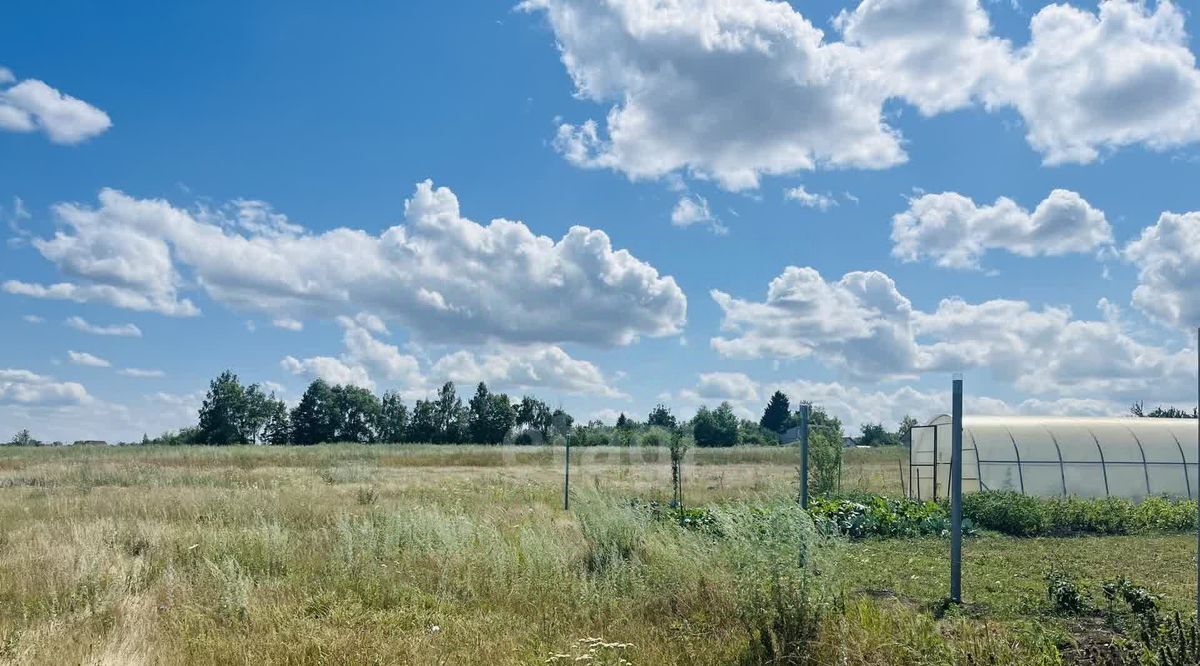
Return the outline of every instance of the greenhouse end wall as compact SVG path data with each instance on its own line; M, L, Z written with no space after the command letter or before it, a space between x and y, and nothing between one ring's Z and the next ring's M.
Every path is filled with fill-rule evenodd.
M1008 490L1039 496L1123 497L1135 500L1154 495L1194 498L1200 489L1197 477L1197 421L1193 419L964 416L963 423L963 491ZM948 492L951 455L951 418L944 415L912 430L908 487L910 496L924 499L943 499Z

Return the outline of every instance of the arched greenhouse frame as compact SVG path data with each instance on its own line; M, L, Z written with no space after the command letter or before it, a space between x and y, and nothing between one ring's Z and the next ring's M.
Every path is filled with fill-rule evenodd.
M1036 496L1122 497L1135 500L1154 495L1195 498L1200 491L1197 476L1197 422L1191 419L980 416L963 417L963 491L1008 490ZM948 494L951 453L951 417L943 415L912 429L908 477L908 495L920 499L944 499Z

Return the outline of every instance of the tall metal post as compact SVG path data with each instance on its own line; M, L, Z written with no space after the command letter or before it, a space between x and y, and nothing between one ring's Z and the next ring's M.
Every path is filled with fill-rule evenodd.
M1198 456L1200 456L1200 327L1197 327L1197 388L1198 392L1197 401L1197 410ZM1197 621L1200 622L1200 521L1198 521L1197 536ZM1200 515L1200 492L1197 492L1197 503L1198 515ZM1198 479L1200 479L1200 457L1198 457Z
M952 405L952 449L950 474L951 512L951 535L950 601L957 604L962 603L961 586L962 506L962 453L963 383L961 375L955 375L953 382Z
M808 461L809 457L809 432L810 404L803 402L800 406L800 437L800 497L802 509L807 510L809 501Z
M563 502L564 510L569 510L569 487L570 455L570 439L569 437L565 439L565 450L564 479Z

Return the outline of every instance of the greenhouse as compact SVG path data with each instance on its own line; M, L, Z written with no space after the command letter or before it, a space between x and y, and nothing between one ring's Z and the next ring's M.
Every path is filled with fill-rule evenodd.
M1118 497L1136 499L1157 495L1195 498L1200 489L1197 479L1197 421L1193 419L981 416L963 416L963 493L984 490L1010 490L1038 496ZM943 415L911 431L910 463L906 478L908 495L923 499L939 499L948 496L952 440L950 417Z

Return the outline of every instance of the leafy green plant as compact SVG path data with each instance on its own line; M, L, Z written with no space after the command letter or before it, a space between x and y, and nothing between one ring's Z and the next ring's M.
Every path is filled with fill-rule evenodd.
M964 514L982 527L1015 536L1066 536L1078 534L1115 535L1186 531L1196 528L1196 505L1189 500L1161 497L1150 497L1138 502L1116 497L1098 498L1039 498L1010 491L987 491L963 495Z
M984 492L963 494L963 513L981 527L991 529L1015 536L1029 536L1044 533L1047 523L1047 514L1044 501L1034 497L1014 492L1003 491L999 492Z
M1047 597L1055 611L1062 614L1079 615L1090 612L1093 608L1090 600L1074 579L1064 572L1055 568L1047 576Z
M828 535L839 534L855 539L871 537L912 537L947 533L951 525L946 508L934 502L909 499L898 499L875 495L862 494L844 498L814 498L810 501L809 510L820 532ZM964 520L964 533L971 533L975 530L972 522Z

